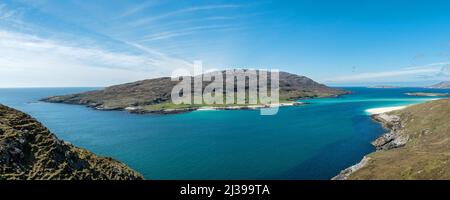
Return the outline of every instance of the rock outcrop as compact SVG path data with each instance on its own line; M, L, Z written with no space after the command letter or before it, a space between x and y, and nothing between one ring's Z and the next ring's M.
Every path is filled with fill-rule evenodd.
M111 158L97 156L89 151L72 145L59 139L40 123L28 115L14 109L0 105L0 180L104 180L136 180L143 179L143 176L128 167L124 164Z
M402 126L401 121L399 116L395 115L389 115L384 113L376 115L372 115L373 119L381 123L382 125L388 132L384 134L383 135L372 142L372 145L376 147L377 150L387 150L400 147L405 145L408 140L409 136L406 134L402 134Z
M343 171L333 179L337 180L354 179L366 180L381 179L419 179L423 180L436 179L441 179L450 180L450 172L450 99L441 99L406 107L408 108L372 116L375 120L381 123L388 132L384 134L372 143L378 150L365 156L361 162Z

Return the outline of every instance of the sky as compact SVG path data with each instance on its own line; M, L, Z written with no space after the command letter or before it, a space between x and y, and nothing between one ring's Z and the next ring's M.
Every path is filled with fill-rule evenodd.
M418 86L431 84L450 79L450 1L383 0L365 1L303 0L287 1L220 1L206 0L202 1L156 0L113 1L105 0L0 0L0 87L78 87L105 86L161 76L170 76L173 71L179 69L191 69L194 61L201 60L205 69L248 68L259 69L276 69L310 77L319 82L334 86L357 86L380 85Z

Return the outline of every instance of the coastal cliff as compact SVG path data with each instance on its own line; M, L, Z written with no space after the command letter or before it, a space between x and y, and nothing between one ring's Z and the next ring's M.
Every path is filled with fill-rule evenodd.
M202 104L196 105L176 105L170 102L172 89L178 82L166 77L153 79L145 80L108 87L104 89L95 91L90 91L82 93L49 97L41 100L46 102L85 105L98 110L125 110L134 113L150 113L167 114L193 111L206 106L211 106ZM306 77L284 72L279 72L280 101L283 103L293 103L294 100L305 98L328 97L333 97L349 93L349 91L329 87L318 83ZM234 109L237 107L244 109L252 108L250 104L216 104L217 109ZM210 82L203 81L203 90ZM237 76L243 75L236 72L232 75ZM222 71L224 77L226 71ZM224 78L224 84L228 81ZM263 107L268 105L257 105Z
M416 179L450 179L450 99L441 99L407 107L404 109L376 115L372 116L374 120L382 124L382 126L389 131L371 143L376 147L377 151L365 156L361 162L344 170L332 180L340 180L353 179L362 180L385 179L409 180Z
M143 179L143 176L128 167L124 164L111 158L105 157L100 157L87 150L76 147L64 141L60 140L45 127L29 115L8 107L0 105L0 180L136 180Z

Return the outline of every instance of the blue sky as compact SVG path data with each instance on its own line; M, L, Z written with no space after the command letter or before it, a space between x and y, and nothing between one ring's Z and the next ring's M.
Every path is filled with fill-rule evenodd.
M430 84L450 78L450 3L445 1L320 1L190 1L168 0L141 1L73 0L1 0L0 8L0 87L104 86L147 78L170 75L174 69L189 68L195 60L202 60L206 69L239 68L272 68L304 75L326 84L340 86L389 84L410 86Z

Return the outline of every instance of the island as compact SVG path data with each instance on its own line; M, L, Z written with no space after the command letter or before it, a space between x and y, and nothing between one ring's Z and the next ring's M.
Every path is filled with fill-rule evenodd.
M255 109L276 106L297 106L303 104L295 100L308 98L327 97L335 97L351 92L341 89L328 87L318 83L306 77L284 72L279 72L279 79L280 102L276 104L216 104L212 105L208 104L175 104L171 102L171 94L172 88L178 84L178 81L172 81L170 77L166 77L144 80L135 82L112 86L99 90L81 93L50 97L42 99L42 101L54 103L60 103L84 105L99 110L121 110L141 114L147 113L168 114L180 113L198 110L212 109L223 110L250 109ZM211 82L203 82L203 88ZM223 77L228 71L221 71ZM238 71L233 76L239 76ZM227 79L223 78L225 84Z
M450 99L441 99L419 104L409 106L403 109L398 109L394 111L372 115L373 119L381 124L388 131L377 139L371 143L376 147L376 151L365 156L359 163L344 170L332 180L341 180L354 179L363 180L386 179L400 179L405 180L418 179L422 180L439 179L450 179L450 125L449 121L450 117Z
M67 142L60 140L44 126L30 116L17 110L1 105L0 106L0 180L142 180L143 176L122 163L109 157L100 157L89 151L75 146Z
M405 93L406 95L411 96L418 96L433 97L445 97L450 96L450 93L436 93L420 92L416 92L414 93Z

